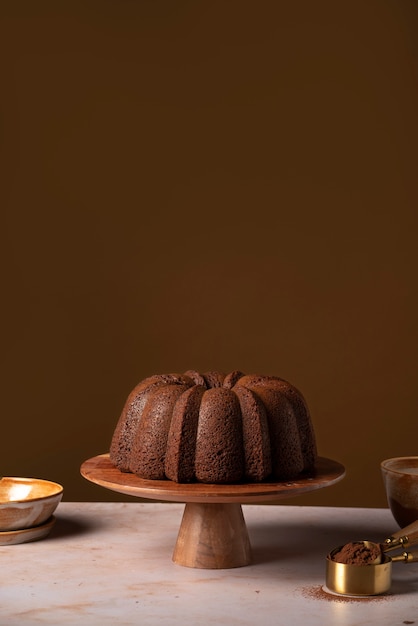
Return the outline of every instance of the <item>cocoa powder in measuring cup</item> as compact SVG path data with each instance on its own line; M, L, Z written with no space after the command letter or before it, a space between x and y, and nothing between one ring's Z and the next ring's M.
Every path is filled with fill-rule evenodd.
M378 544L374 544L367 546L362 542L352 542L345 545L339 550L333 553L331 557L333 561L344 564L365 565L373 563L377 559L381 557L382 553L381 548Z

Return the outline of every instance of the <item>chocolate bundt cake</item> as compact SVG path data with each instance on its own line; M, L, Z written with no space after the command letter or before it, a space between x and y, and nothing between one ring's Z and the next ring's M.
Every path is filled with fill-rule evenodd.
M110 461L123 472L131 472L145 479L158 480L167 478L180 483L196 481L207 483L259 482L265 480L289 480L313 469L317 458L315 436L307 406L301 393L289 383L275 376L247 375L235 370L227 375L219 372L199 373L191 370L181 374L154 375L140 382L129 395L113 435L110 450Z

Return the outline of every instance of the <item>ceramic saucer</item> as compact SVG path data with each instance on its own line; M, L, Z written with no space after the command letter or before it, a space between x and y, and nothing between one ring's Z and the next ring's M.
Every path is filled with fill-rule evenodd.
M41 539L48 535L56 520L54 516L52 516L43 524L30 528L20 530L8 531L0 531L0 546L17 544L34 541Z

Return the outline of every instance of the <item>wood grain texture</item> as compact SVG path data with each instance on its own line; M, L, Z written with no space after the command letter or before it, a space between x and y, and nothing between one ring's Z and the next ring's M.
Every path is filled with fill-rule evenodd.
M123 473L113 466L107 453L88 459L83 463L80 470L83 477L94 483L116 492L136 497L178 502L245 503L260 503L264 501L275 501L329 486L338 482L345 476L345 469L343 465L335 461L322 457L318 458L315 472L292 481L281 482L245 483L220 485L199 483L180 484L167 480L144 480L133 474Z
M251 547L241 505L237 504L195 503L187 503L185 507L181 525L173 555L173 561L180 565L196 568L214 569L233 568L248 565L251 561Z

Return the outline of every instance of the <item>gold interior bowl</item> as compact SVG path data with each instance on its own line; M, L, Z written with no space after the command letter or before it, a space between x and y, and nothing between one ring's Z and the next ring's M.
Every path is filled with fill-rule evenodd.
M26 529L41 525L49 519L57 507L63 496L63 488L60 484L47 480L33 478L3 477L0 481L0 532Z

